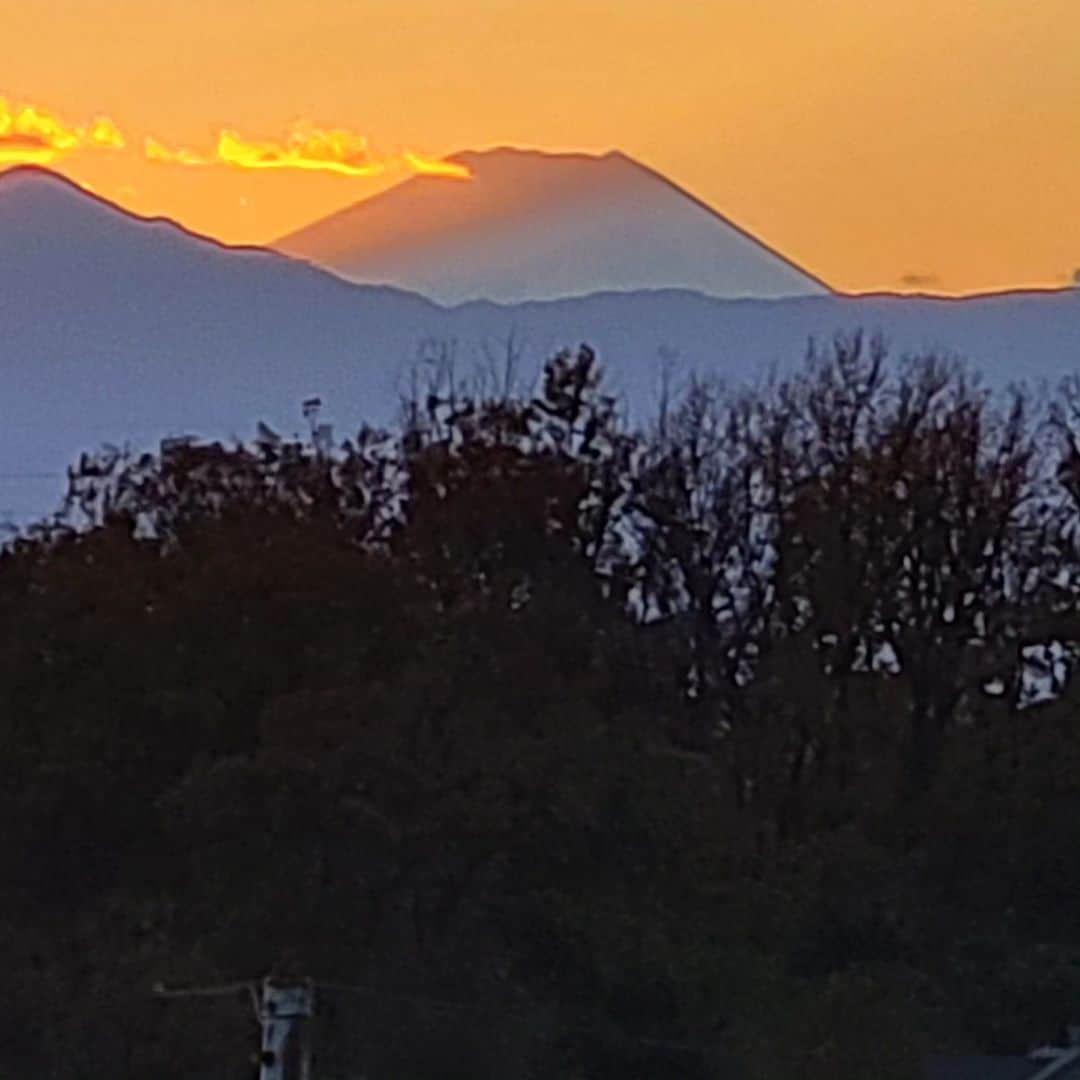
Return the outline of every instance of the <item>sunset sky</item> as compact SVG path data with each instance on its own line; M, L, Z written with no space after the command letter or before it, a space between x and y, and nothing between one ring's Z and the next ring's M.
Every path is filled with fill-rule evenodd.
M1080 265L1080 3L1073 0L364 0L31 0L4 5L0 95L12 111L29 104L83 130L83 143L56 156L54 167L138 213L166 215L229 242L265 242L409 175L405 151L437 159L458 150L506 144L599 152L615 148L648 163L837 288L959 292L1027 285L1064 285ZM145 139L210 160L223 130L250 142L283 141L293 125L366 137L366 159L386 166L377 176L287 168L253 170L222 162L197 166L147 160ZM91 145L90 125L99 116L112 121L126 145Z

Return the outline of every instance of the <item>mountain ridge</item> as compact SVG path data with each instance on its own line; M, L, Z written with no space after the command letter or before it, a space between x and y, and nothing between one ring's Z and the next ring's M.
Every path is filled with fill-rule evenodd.
M132 222L148 225L166 227L193 239L206 242L227 251L271 254L283 259L288 257L265 245L243 244L232 244L205 233L201 233L165 215L144 215L131 210L64 175L44 166L29 164L22 164L0 171L0 199L10 198L15 187L26 184L35 184L39 190L61 190L88 200L99 208L121 216Z
M896 355L929 349L969 356L991 387L1017 380L1057 379L1080 368L1080 291L1023 291L972 298L820 295L781 300L722 300L684 289L597 292L587 296L513 304L477 300L450 308L396 287L353 285L322 270L260 248L232 248L130 213L100 213L101 199L66 181L65 211L60 222L49 199L14 198L14 184L0 176L0 368L5 423L0 426L0 511L23 521L47 513L61 495L58 477L78 454L107 442L152 449L162 437L186 433L209 438L246 437L259 419L282 431L304 429L299 403L319 395L340 433L394 422L402 400L453 368L466 379L516 355L519 373L534 373L552 353L587 342L596 349L609 385L635 423L653 415L658 380L669 364L677 377L719 378L731 384L753 382L802 359L809 338L823 340L859 328L886 335Z

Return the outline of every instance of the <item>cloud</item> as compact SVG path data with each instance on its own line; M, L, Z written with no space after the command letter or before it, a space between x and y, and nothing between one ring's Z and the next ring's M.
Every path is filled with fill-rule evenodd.
M218 165L251 170L303 170L333 173L353 177L368 177L378 175L392 168L403 168L418 174L459 179L470 179L471 171L464 165L431 158L409 151L397 156L379 157L372 154L366 136L344 129L327 129L297 124L290 128L282 139L250 139L232 129L221 129L214 150L206 152L172 148L160 140L148 137L144 141L144 156L150 161L161 164L200 167Z
M374 176L385 170L385 164L371 157L366 137L343 129L325 130L294 125L283 140L249 141L231 129L220 132L216 150L218 159L224 164L247 169L293 169L334 172L350 176Z
M175 146L148 135L142 142L143 158L158 164L191 167L221 166L253 170L285 169L327 172L352 177L371 177L393 168L431 176L467 179L471 174L466 166L427 157L410 151L391 156L376 156L371 152L366 136L343 128L324 128L298 123L291 126L281 138L251 139L232 129L221 129L214 147L203 152ZM98 116L84 124L71 125L44 108L25 104L13 105L0 96L0 166L16 164L51 165L69 154L90 150L120 150L128 144L119 126L108 117Z
M6 100L0 97L0 164L30 164L47 165L72 152L86 150L119 149L125 145L124 136L115 123L106 117L96 117L87 125L71 126L46 109L28 105L13 106Z
M472 175L471 170L466 165L447 161L426 158L420 155L406 151L403 156L406 163L413 171L419 174L462 179L469 179Z
M89 130L89 136L91 144L96 147L118 149L124 148L126 141L124 136L116 125L108 117L98 117L93 121Z
M174 149L151 137L145 137L143 146L145 158L149 161L162 164L176 164L195 167L212 165L216 163L214 159L205 157L184 148Z
M25 135L15 132L6 134L0 133L0 164L33 164L44 165L54 161L59 154L46 141L36 136Z

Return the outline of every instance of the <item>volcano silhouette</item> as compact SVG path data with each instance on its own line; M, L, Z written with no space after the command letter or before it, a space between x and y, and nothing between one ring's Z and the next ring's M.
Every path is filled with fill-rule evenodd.
M720 298L773 298L827 294L828 286L656 172L618 152L597 156L502 148L483 152L465 151L447 159L470 168L472 179L456 180L420 175L283 237L271 246L284 253L300 257L356 283L395 285L450 304L476 299L516 302L609 292L682 287Z

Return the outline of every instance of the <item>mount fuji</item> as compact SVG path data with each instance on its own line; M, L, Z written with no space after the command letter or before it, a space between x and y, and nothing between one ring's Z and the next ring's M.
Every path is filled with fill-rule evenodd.
M682 288L721 298L774 298L828 294L828 286L656 172L617 151L598 156L503 148L482 152L464 151L446 160L470 170L470 180L419 175L286 236L272 245L280 252L307 260L356 283L395 285L450 305L478 298L508 303L586 295L597 292Z

